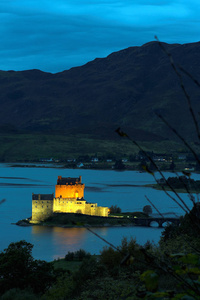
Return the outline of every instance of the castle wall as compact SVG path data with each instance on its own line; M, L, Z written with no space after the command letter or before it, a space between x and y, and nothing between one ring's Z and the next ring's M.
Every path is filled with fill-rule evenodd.
M95 203L86 203L85 208L85 214L90 215L95 215L95 210L97 206L97 204Z
M102 207L98 206L100 207L97 206L96 210L96 214L97 216L108 217L109 208L107 207Z
M87 203L85 206L85 214L87 215L91 215L91 205L90 207Z
M53 194L48 196L49 195L39 195L41 194L35 195L33 193L32 202L32 218L31 223L37 223L41 221L43 221L49 217L53 214ZM47 197L44 197L45 196Z
M56 185L55 188L55 198L61 197L62 198L84 198L84 191L85 185L83 184L78 184L72 185L69 184L65 185Z
M54 198L53 208L53 212L71 213L80 213L85 214L85 205L86 201L85 200L81 200L73 198Z
M108 207L98 207L97 203L86 203L85 210L85 214L95 216L99 216L108 217L108 213L109 209Z

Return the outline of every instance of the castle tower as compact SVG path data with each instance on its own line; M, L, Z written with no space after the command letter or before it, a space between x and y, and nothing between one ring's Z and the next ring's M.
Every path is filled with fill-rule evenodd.
M55 187L55 198L64 198L83 199L84 197L84 190L85 186L82 182L82 179L80 175L79 178L73 178L69 177L65 178L61 176L58 176L57 183Z
M49 217L53 214L53 204L54 194L36 194L32 193L32 218L31 223L37 223L41 221L43 221Z

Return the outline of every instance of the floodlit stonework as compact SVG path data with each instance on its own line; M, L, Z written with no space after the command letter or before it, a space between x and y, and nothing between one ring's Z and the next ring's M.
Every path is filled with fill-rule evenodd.
M98 216L107 217L109 209L108 207L101 207L97 206L97 203L88 203L84 198L84 190L85 186L82 182L81 176L78 178L69 178L71 177L65 178L58 175L57 183L55 187L55 198L53 194L32 194L32 218L31 223L37 223L44 220L49 217L54 213L77 213L89 215L94 216Z

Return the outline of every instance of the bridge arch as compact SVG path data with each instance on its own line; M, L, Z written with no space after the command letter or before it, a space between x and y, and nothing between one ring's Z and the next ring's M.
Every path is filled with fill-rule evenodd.
M170 221L165 221L162 223L162 227L165 227L172 224L174 223Z
M148 225L150 227L160 227L160 225L158 221L153 220L149 220Z
M179 218L160 218L154 217L156 218L134 218L132 219L134 224L141 226L152 227L153 222L155 222L159 225L157 227L161 228L166 226L167 223L176 224L174 225L179 225L180 221Z

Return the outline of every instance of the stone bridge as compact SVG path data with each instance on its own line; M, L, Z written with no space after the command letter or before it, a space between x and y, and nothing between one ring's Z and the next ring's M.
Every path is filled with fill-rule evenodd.
M157 222L158 223L158 227L162 228L164 223L172 223L176 225L179 225L180 221L180 219L178 218L173 218L167 217L169 218L162 218L154 217L156 218L151 217L153 218L149 217L151 218L133 218L132 220L135 225L142 226L151 227L151 223L153 222Z

